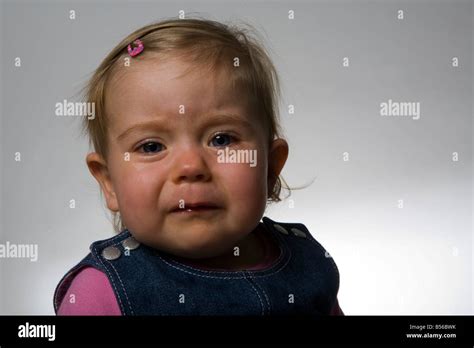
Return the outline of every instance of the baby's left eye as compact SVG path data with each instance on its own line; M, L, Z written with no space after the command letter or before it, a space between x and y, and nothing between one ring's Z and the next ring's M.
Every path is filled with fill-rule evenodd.
M222 134L218 134L213 137L210 143L214 146L220 147L224 146L228 146L235 139L234 137L230 135L225 133L220 133Z

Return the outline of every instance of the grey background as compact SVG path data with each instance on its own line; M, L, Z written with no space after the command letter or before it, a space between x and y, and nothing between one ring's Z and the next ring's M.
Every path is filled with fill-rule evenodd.
M38 243L39 259L36 263L25 259L0 259L0 314L53 314L52 299L54 288L67 270L85 256L92 241L113 236L113 231L96 183L85 165L88 143L79 133L79 118L55 116L54 103L76 99L79 89L109 51L127 34L143 25L178 14L180 9L223 22L244 20L254 25L264 37L283 82L282 123L290 148L290 156L282 174L291 186L312 185L293 192L289 199L268 208L267 216L277 220L304 223L335 259L341 274L339 297L341 307L346 314L473 314L473 253L472 70L473 7L471 1L301 1L125 2L57 1L23 2L1 1L1 38L0 199L0 243ZM379 116L379 104L388 100L421 102L421 120ZM405 20L397 20L397 9L405 10ZM295 115L287 114L287 104L295 104ZM22 68L14 68L14 57L21 57ZM350 67L342 67L342 57L350 57ZM451 67L451 57L458 57L460 67ZM21 151L22 162L14 162L14 154ZM459 162L451 161L452 152L459 152ZM288 20L288 10L295 10L295 20ZM69 199L76 199L76 209L69 209ZM76 10L76 20L69 20L70 9ZM342 153L350 152L350 162L343 161ZM404 199L404 209L397 208L398 199Z

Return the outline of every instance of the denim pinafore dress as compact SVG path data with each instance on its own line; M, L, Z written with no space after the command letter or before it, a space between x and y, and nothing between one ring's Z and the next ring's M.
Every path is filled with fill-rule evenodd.
M91 266L106 274L112 287L123 315L200 316L227 316L328 315L336 302L339 288L339 273L333 258L314 238L303 224L276 222L264 216L260 225L274 236L280 247L280 256L268 267L261 270L240 270L236 271L204 270L180 263L170 255L137 242L126 229L114 237L92 243L89 254L63 277L56 288L54 296L54 308L56 312L74 277L83 267Z

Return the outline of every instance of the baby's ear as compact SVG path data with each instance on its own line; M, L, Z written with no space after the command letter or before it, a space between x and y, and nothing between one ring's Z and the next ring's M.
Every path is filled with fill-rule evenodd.
M279 138L274 140L271 144L269 152L268 165L268 172L269 188L270 190L274 187L276 180L280 174L285 164L288 157L289 148L287 142L283 139Z
M87 165L91 173L95 178L99 184L103 193L104 193L106 200L107 206L111 211L115 212L119 211L118 207L118 203L117 199L110 176L109 170L106 161L102 157L102 156L95 152L87 154L86 161Z

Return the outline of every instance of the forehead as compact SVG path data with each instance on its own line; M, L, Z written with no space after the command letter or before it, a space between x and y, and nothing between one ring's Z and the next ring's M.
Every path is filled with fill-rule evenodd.
M135 61L131 59L129 67L121 66L113 75L106 89L106 107L109 120L113 123L120 123L133 114L134 119L140 115L165 114L178 114L184 105L185 114L197 116L203 113L216 111L217 112L225 110L229 112L240 113L250 109L249 99L243 92L232 85L229 73L226 69L219 69L212 71L203 64L194 64L182 59L160 55L156 55L140 61Z

